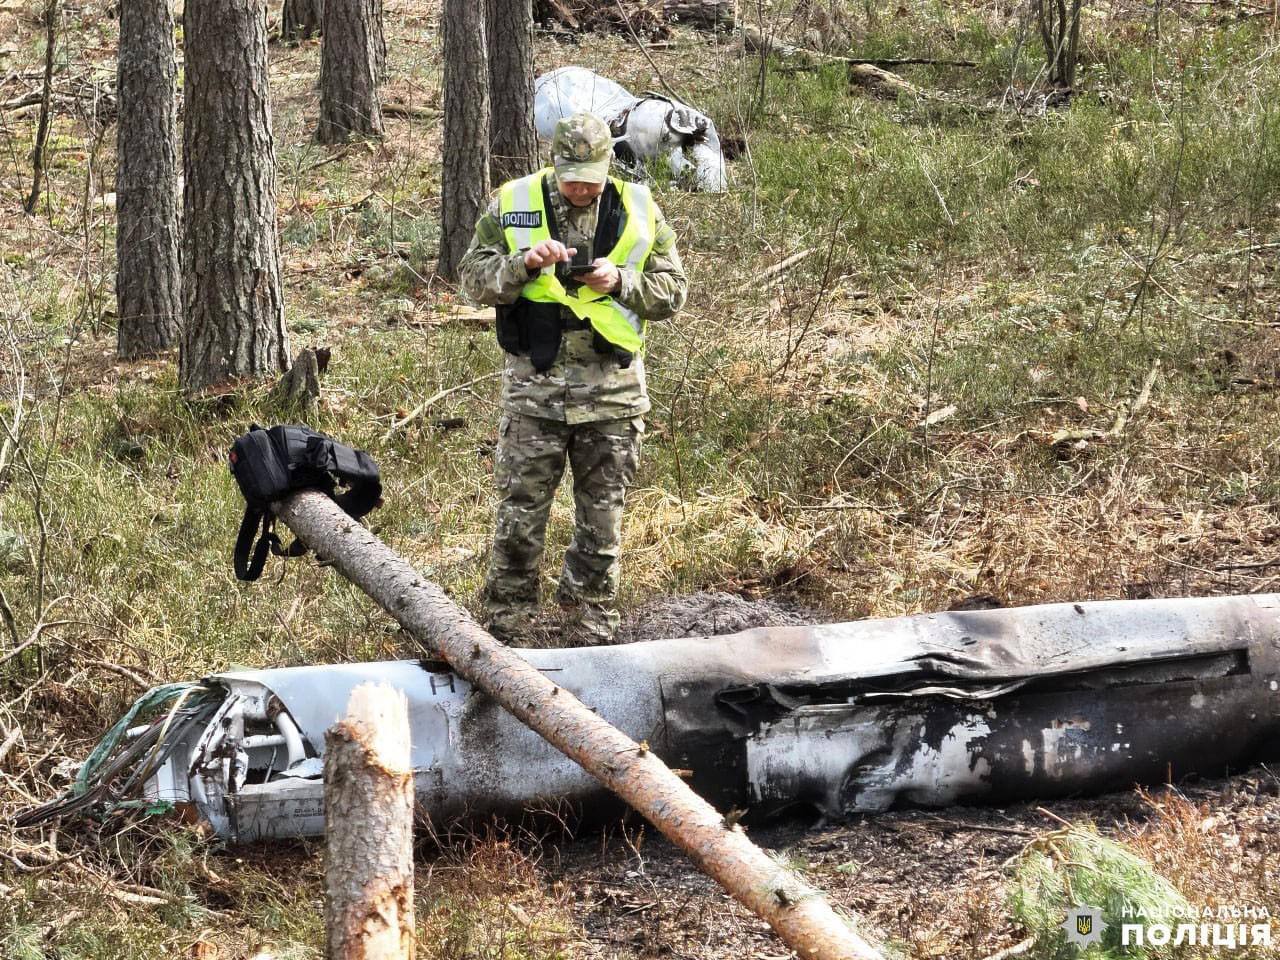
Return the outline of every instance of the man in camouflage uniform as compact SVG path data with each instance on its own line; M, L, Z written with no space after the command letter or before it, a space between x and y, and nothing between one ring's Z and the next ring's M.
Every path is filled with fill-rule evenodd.
M565 556L557 593L576 642L607 643L619 623L615 603L624 494L636 472L644 415L650 409L642 355L618 349L600 335L601 325L558 303L538 304L543 331L530 335L528 327L508 335L495 473L499 498L494 544L483 598L490 631L504 640L524 636L538 604L538 572L548 514L567 461L572 471L576 521L574 538ZM600 256L637 208L608 201L620 195L652 203L646 188L608 179L612 140L608 125L590 114L581 114L560 120L552 142L553 171L505 184L477 224L473 240L459 267L462 288L474 301L499 307L499 336L523 323L540 276L555 273L566 293L588 297L607 294L633 318L660 320L674 315L684 304L688 284L675 245L675 236L654 204L649 215L651 247L637 269L617 262L621 238L607 256ZM517 185L542 183L539 210L510 212L502 205ZM551 233L523 249L511 224L540 223L544 206ZM571 260L579 263L576 274L567 272ZM597 223L604 207L607 226Z

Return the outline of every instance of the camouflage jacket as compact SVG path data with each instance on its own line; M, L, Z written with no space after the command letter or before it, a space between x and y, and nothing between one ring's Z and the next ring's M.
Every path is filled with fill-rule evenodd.
M612 356L595 351L591 330L564 330L555 363L543 373L536 372L527 357L506 354L501 403L505 412L575 423L638 417L650 409L642 356L635 357L629 367L623 369ZM475 301L487 305L514 303L530 275L523 264L523 254L509 252L499 218L496 197L477 223L473 239L458 268L463 291ZM620 268L620 287L613 297L650 322L671 317L685 304L688 282L676 249L674 232L659 212L655 244L642 271ZM584 208L573 207L554 187L549 191L562 242L571 247L591 247L600 200ZM565 321L574 319L572 313L563 308Z

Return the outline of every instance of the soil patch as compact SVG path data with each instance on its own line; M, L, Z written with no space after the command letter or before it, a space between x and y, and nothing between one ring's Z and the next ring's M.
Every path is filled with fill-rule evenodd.
M616 635L617 644L649 640L730 634L757 627L813 624L822 620L821 614L803 607L772 599L748 599L731 593L704 591L685 596L666 597L654 600L639 606L625 617Z

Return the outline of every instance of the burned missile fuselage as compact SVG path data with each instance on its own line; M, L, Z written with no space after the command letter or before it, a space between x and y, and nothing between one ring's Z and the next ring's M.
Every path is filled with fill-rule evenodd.
M728 636L655 641L605 648L520 651L533 665L636 740L643 740L711 802L765 816L799 808L827 817L885 810L896 805L941 806L961 801L991 802L1097 792L1194 774L1210 775L1280 754L1280 595L1227 598L1100 602L937 614L809 627L762 628ZM163 759L145 781L146 798L188 805L221 835L241 840L323 833L323 733L340 716L355 685L380 680L405 691L409 704L418 809L438 825L469 815L506 814L566 803L598 808L607 795L593 778L442 663L397 661L227 673L203 681L204 714L164 744Z
M728 185L727 167L714 121L690 105L649 91L637 97L614 81L581 66L565 66L540 74L535 83L534 116L536 129L542 140L551 141L557 121L580 112L592 113L609 123L614 135L614 154L624 172L634 176L645 177L646 170L661 162L677 182L688 183L701 192L723 192Z

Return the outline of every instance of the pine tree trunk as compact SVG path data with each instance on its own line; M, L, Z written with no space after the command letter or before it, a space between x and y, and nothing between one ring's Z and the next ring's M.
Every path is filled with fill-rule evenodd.
M376 46L380 41L381 29L375 31L374 24L381 5L375 0L325 0L320 82L320 110L316 140L325 144L344 142L352 136L380 138L384 133L380 101Z
M174 22L169 0L122 0L120 11L117 95L119 100L117 146L117 355L121 360L153 356L177 344L182 303L178 192L176 109L175 94L176 72Z
M281 21L281 39L287 43L294 43L320 35L323 17L323 0L284 0Z
M486 28L485 3L474 0L444 0L443 10L444 86L442 201L442 235L438 271L445 278L454 278L458 264L466 250L489 191L489 85L485 38Z
M379 85L387 79L387 50L385 37L384 10L383 0L370 0L372 11L371 44L374 66L375 79Z
M275 158L268 87L266 18L264 0L224 0L188 3L185 8L184 235L184 320L179 370L181 387L189 394L242 377L258 377L286 370L289 358L280 282L280 257L276 227Z
M487 37L490 80L490 178L494 186L529 173L537 167L538 146L533 114L534 82L534 58L532 0L488 0Z
M328 730L325 737L324 794L326 832L325 904L328 960L412 960L415 939L412 840L414 800L407 701L403 693L383 684L363 684L352 691L345 718Z
M881 960L881 953L832 909L823 896L793 871L755 846L743 831L700 797L646 746L635 742L513 651L496 641L444 593L321 492L301 491L273 507L299 538L375 601L434 656L442 657L456 671L639 811L740 902L768 922L788 946L806 960Z

